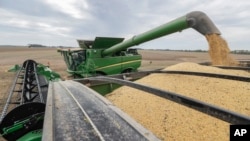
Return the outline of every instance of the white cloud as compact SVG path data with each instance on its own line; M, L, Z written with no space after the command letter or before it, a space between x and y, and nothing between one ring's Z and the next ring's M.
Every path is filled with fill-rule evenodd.
M46 3L52 8L56 10L66 14L74 18L79 19L84 19L89 17L88 13L86 13L86 9L87 11L89 7L87 2L84 0L53 0L45 0Z
M1 5L0 12L1 21L0 22L1 33L0 44L6 44L11 43L5 35L21 38L15 41L18 43L21 39L26 40L31 40L44 42L48 41L54 44L62 45L71 43L75 46L75 39L82 38L86 38L90 39L96 36L109 36L126 37L130 38L134 35L137 35L182 16L183 16L192 11L202 11L208 15L216 25L222 33L222 36L230 43L234 46L239 44L237 47L250 49L246 42L248 42L250 35L250 0L233 1L219 0L203 0L205 1L193 0L184 1L178 0L169 0L165 1L159 0L147 0L136 2L133 0L120 1L114 0L105 1L95 0L36 0L36 1L24 3L21 7L16 3L13 2L8 4L7 7ZM191 29L184 30L185 31L164 37L146 45L141 44L140 47L154 48L155 47L159 48L174 47L180 49L198 48L201 47L206 49L207 45L206 41L202 35ZM28 8L24 5L29 5L30 9L26 10Z
M26 20L20 19L16 13L10 12L6 10L0 8L0 13L1 19L0 24L5 25L13 26L15 27L28 28L29 26L29 24L30 22Z
M2 19L0 22L0 24L10 27L17 28L16 30L20 29L25 30L31 30L32 32L34 31L40 34L50 34L62 36L67 36L67 34L71 31L71 27L60 25L58 25L56 21L52 20L34 17L27 15L20 14L15 12L5 11L7 10L0 9L0 15Z
M36 28L42 32L45 32L51 34L59 35L64 36L68 36L67 33L68 33L72 30L68 27L57 27L46 23L38 22L37 23L33 23L33 24Z

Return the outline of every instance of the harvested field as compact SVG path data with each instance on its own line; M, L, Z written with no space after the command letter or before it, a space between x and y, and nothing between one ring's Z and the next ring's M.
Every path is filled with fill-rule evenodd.
M229 140L229 124L225 122L196 111L186 107L164 99L136 89L124 86L114 91L106 97L112 102L158 136L161 140L205 140L203 141L210 140L212 141L217 140L223 141ZM152 74L137 81L136 82L138 83L173 92L196 99L234 111L250 116L250 84L246 82L241 82L216 78L210 78L198 76L191 76L175 74ZM250 73L245 71L239 71L225 70L207 66L203 66L193 63L181 63L166 68L165 70L178 70L193 71L217 73L250 77Z

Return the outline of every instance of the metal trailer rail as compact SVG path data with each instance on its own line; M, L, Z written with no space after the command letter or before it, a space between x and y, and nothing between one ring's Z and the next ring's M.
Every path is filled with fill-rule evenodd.
M250 82L250 77L238 76L222 74L211 73L201 72L187 71L169 70L162 70L163 68L161 69L154 70L148 71L143 71L127 73L120 74L114 75L109 75L109 77L122 79L131 80L135 80L143 77L148 75L152 73L161 73L174 74L191 75L198 76L211 77L225 79L240 81L246 82ZM212 66L215 67L223 69L236 70L250 71L250 67L234 66ZM81 80L83 84L88 83L87 81L82 79L83 80ZM248 61L243 61L244 63L247 62L250 66L250 60ZM206 62L202 64L204 65L208 63ZM77 80L79 79L74 79Z
M68 81L52 82L49 84L49 88L44 122L43 131L43 135L42 140L44 141L61 140L59 141L70 140L98 141L111 140L141 140L139 141L154 140L160 140L147 130L128 116L99 94L94 91L86 86L74 81L70 80Z
M87 78L86 77L85 82L89 82L94 81L101 82L99 81L105 82L118 83L116 84L124 85L138 89L161 97L180 104L184 105L193 109L209 115L232 124L250 124L250 117L245 115L240 114L229 110L203 102L202 101L191 98L175 93L158 89L140 84L128 81L115 78L113 78L101 76L102 77L95 77ZM76 80L79 81L81 80Z
M250 71L250 60L248 59L249 60L245 59L246 60L239 59L241 60L236 60L239 62L239 66L218 66L216 65L212 67L216 67L224 69L228 69L239 70L245 70ZM198 64L203 65L210 66L211 64L211 62L202 62L204 63L200 63Z
M207 77L224 79L240 81L245 82L250 82L250 77L239 76L222 74L210 73L201 72L185 71L166 70L158 70L154 70L150 71L146 71L136 72L126 73L114 75L110 75L107 77L114 78L131 81L136 80L149 75L153 73L157 73L174 74L187 75L198 76L202 76ZM100 81L94 80L96 81L91 81L89 80L95 77L88 77L90 78L79 79L75 79L73 80L78 81L85 85L90 86L96 85L97 84L101 84L105 83L104 81ZM249 69L250 71L250 68L248 68Z
M250 77L239 76L231 75L222 74L210 73L199 72L183 71L158 71L160 72L155 72L158 73L174 74L190 75L197 76L211 77L216 78L218 78L232 80L247 82L250 82Z
M243 70L250 71L250 67L239 67L227 66L213 66L216 67L224 69L238 70ZM249 62L249 66L250 66L250 60Z

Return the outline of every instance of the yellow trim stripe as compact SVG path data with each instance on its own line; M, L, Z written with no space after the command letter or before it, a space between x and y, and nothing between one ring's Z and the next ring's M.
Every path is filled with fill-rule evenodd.
M120 65L125 64L137 62L141 62L141 60L135 60L133 61L129 61L121 63L119 63L107 66L103 67L97 68L94 70L98 70L106 68Z

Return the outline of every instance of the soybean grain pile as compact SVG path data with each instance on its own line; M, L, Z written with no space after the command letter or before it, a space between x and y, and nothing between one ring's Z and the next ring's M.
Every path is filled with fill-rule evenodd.
M120 108L131 116L140 123L150 130L162 140L176 140L180 141L185 140L205 140L203 141L212 140L210 141L218 140L223 141L229 140L229 124L217 119L191 109L181 105L136 89L130 88L124 86L112 92L111 94L107 95L107 98ZM250 85L246 82L241 82L216 78L212 78L197 76L192 76L173 74L152 74L135 82L142 84L169 91L173 92L193 98L215 105L241 113L250 116ZM187 63L187 62L171 66L166 68L166 70L180 70L217 73L244 76L250 77L250 73L242 71L225 70L207 66L203 66L193 63Z
M150 130L161 139L170 141L173 140L181 141L186 140L194 140L213 141L217 140L224 141L229 140L229 123L220 120L173 102L130 87L123 86L110 94L106 97L120 108L131 116L145 127ZM152 74L135 82L157 88L173 92L196 99L227 109L246 115L250 116L250 83L216 78L211 78L199 76L191 76L175 74ZM218 34L205 35L209 43L209 52L213 65L237 65L237 62L229 54L230 51L225 41ZM193 71L242 76L250 77L250 73L245 71L233 70L226 70L208 66L203 66L193 63L186 62L184 63L180 63L166 68L163 70Z

